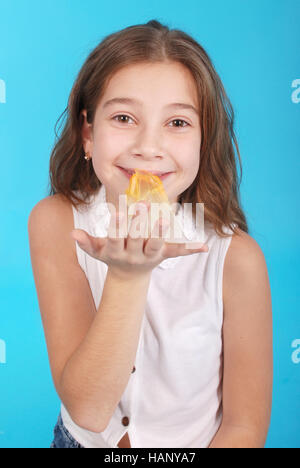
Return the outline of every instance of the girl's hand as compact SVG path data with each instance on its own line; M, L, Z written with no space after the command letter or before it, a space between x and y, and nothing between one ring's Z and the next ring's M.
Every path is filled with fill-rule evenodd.
M71 232L71 237L77 241L80 247L89 255L107 264L110 270L125 278L129 275L135 276L144 273L148 273L165 259L171 257L183 256L201 252L208 252L208 245L196 243L188 248L183 244L166 243L163 236L169 226L162 223L162 219L158 220L152 232L157 233L159 237L144 237L136 235L137 226L140 221L140 230L137 231L142 234L146 232L145 228L148 220L148 211L151 205L139 202L138 206L139 210L133 217L128 234L126 238L118 236L114 227L122 231L122 222L126 218L120 213L111 216L107 237L98 238L90 235L85 231L80 229L76 229Z

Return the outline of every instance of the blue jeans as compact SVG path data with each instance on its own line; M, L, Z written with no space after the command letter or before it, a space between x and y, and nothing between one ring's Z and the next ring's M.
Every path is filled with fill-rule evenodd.
M56 424L54 428L54 439L50 447L51 448L85 448L76 441L64 425L61 417L61 413L59 413L58 419Z

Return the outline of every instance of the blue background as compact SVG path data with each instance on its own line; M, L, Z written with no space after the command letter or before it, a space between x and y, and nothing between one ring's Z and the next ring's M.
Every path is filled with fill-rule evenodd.
M264 252L268 267L272 293L274 329L274 388L272 418L266 447L300 447L300 352L291 343L300 338L299 305L299 225L300 53L300 0L197 0L173 1L123 1L61 0L41 1L0 0L0 81L0 98L1 198L4 202L1 218L0 247L1 264L0 327L0 379L0 447L49 447L53 437L53 428L58 415L60 402L53 385L30 260L27 227L28 216L33 206L41 199L47 196L49 159L54 140L54 124L65 108L74 79L88 54L106 35L131 25L157 19L172 28L179 28L192 35L208 52L223 83L235 110L235 127L243 163L241 193L242 205L249 223L250 235L257 241ZM298 78L295 89L291 85Z

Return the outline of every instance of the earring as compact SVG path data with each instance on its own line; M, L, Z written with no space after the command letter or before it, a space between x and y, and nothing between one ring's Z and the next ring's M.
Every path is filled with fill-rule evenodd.
M90 160L91 158L89 155L89 153L86 153L85 157L84 155L85 160Z

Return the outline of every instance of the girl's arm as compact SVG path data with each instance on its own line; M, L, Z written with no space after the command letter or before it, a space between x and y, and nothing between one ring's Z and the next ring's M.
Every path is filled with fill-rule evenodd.
M210 448L255 448L264 447L269 427L271 410L273 369L272 334L272 315L271 294L267 268L264 256L256 241L244 232L239 231L240 235L234 235L225 259L223 278L223 302L224 308L223 341L224 372L223 377L223 419L219 430L210 444Z
M77 260L74 240L69 236L73 226L72 209L56 195L42 200L35 206L29 216L28 225L31 259L45 335L52 374L57 393L76 424L94 432L100 432L104 430L120 399L131 376L135 358L150 278L150 274L140 274L127 280L117 277L108 271L100 304L96 310L88 281Z
M108 270L102 296L95 318L85 338L65 366L61 379L61 385L63 390L68 397L70 404L77 405L80 425L93 432L100 432L104 431L129 381L134 366L141 326L151 274L140 275L126 280L117 277Z

